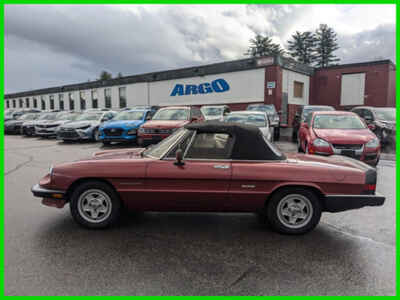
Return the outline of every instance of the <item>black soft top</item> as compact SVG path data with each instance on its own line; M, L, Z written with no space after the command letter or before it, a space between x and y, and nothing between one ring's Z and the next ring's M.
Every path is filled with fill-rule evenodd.
M231 159L246 160L282 160L286 158L283 154L278 151L271 149L270 145L265 141L263 136L258 127L251 125L230 122L208 121L210 122L196 123L192 123L185 126L186 129L195 130L198 132L209 133L226 133L235 138L231 156Z

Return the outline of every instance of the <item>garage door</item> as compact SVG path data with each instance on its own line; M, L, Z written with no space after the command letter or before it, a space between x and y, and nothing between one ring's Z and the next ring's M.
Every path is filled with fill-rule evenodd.
M364 103L365 76L365 73L358 73L354 74L343 74L341 84L341 106L350 105L363 105Z

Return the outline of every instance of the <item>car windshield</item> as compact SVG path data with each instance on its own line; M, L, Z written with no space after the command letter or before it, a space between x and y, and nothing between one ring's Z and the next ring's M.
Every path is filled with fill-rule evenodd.
M79 115L78 113L63 113L65 114L61 114L57 119L58 120L71 120L71 121L76 119Z
M366 127L365 125L358 116L350 115L315 115L313 123L313 128L318 129L365 129Z
M335 110L334 108L329 106L324 107L320 107L316 106L318 107L305 107L303 110L303 115L302 120L305 121L310 114L311 113L317 111L331 111Z
M144 112L142 111L124 111L119 113L112 119L115 120L142 120L143 118Z
M201 110L204 115L209 116L219 116L223 114L223 107L202 107Z
M38 114L32 113L28 113L30 114L25 114L20 117L19 119L22 120L35 120L38 116Z
M246 114L235 113L228 115L225 120L228 122L233 122L247 124L254 125L258 127L266 127L266 120L264 115L258 114Z
M57 115L56 113L46 113L42 115L37 119L40 120L55 120Z
M161 158L164 153L179 139L185 134L186 130L187 129L181 128L177 130L172 134L157 144L152 146L144 151L143 154L145 156L153 157L157 158Z
M247 107L247 110L254 111L260 111L265 112L269 115L272 115L276 113L275 107L272 105L251 105Z
M90 113L85 113L78 116L75 120L76 121L85 121L94 120L98 120L102 117L103 113L96 113L92 112Z
M157 112L152 119L153 120L188 120L189 118L189 109L162 109Z
M393 108L383 108L381 109L375 109L375 112L377 119L381 120L390 121L394 121L396 120L396 116L395 109Z

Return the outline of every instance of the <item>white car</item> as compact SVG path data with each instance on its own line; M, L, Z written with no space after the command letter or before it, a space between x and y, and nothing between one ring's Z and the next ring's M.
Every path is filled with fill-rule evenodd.
M272 142L273 138L272 129L270 126L269 118L266 112L252 111L236 111L228 114L224 119L225 122L233 122L253 125L258 127L263 134L266 140Z
M217 121L222 121L223 119L230 111L229 107L226 105L215 105L211 106L207 105L201 107L201 110L207 122L212 120Z

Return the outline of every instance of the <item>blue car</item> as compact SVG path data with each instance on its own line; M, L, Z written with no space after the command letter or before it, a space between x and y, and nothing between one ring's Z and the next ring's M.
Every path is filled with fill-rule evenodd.
M112 142L132 142L136 141L137 136L137 132L140 126L148 120L150 120L153 114L153 111L149 109L132 109L122 111L115 116L112 120L105 123L100 127L100 139L104 145L108 145Z

